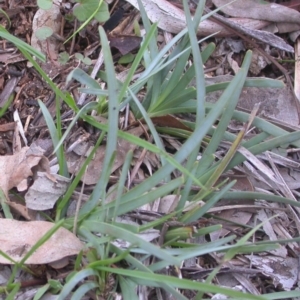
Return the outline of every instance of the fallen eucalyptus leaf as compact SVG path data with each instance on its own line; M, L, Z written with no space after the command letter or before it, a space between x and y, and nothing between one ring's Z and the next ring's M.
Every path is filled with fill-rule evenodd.
M0 229L1 227L0 237L1 251L19 263L26 254L38 240L44 236L54 225L53 223L44 221L35 221L27 222L8 219L0 219ZM26 260L25 264L45 264L59 260L65 257L78 254L82 250L83 246L79 239L65 228L60 228ZM11 264L13 263L0 255L0 264Z
M183 10L176 7L169 2L165 0L141 0L148 17L153 23L158 23L158 27L168 32L177 34L186 27L186 19ZM221 37L225 36L232 35L232 33L223 27L216 23L207 19L202 21L198 29L197 34L200 36L207 36L213 34L216 36ZM260 29L268 25L269 22L246 18L244 19L231 19L231 21L246 27L250 29ZM125 0L132 5L139 10L138 0Z
M48 174L44 172L37 172L37 177L32 185L29 189L25 196L26 205L29 209L40 211L50 209L52 209L59 198L61 196L66 192L68 185L70 181L68 178L55 174Z
M14 187L17 187L19 191L27 190L27 178L33 175L32 168L39 166L40 170L49 171L48 159L43 156L43 150L39 147L29 147L24 147L18 152L13 155L0 156L0 167L1 171L0 180L0 187L3 191L8 201L8 191Z
M265 1L249 0L235 1L229 4L228 5L228 0L212 0L215 6L220 7L221 11L232 17L249 18L268 21L276 23L284 23L282 22L300 24L300 13L295 10L279 4L271 3L263 2Z

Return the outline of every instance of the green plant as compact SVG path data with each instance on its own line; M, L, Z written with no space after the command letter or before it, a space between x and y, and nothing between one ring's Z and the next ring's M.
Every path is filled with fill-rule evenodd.
M87 65L91 65L92 63L91 59L87 57L85 57L80 53L75 53L75 58L79 61Z
M35 32L36 37L41 41L45 40L50 37L52 36L53 32L53 30L49 27L45 26L40 28Z
M89 20L91 16L97 20L99 22L105 22L109 17L109 15L108 6L106 2L102 0L76 0L77 3L74 8L73 11L74 16L80 21L83 22Z
M81 53L75 53L74 55L77 61L81 62L86 65L91 65L92 63L91 59L88 57L83 56ZM59 53L59 60L60 64L64 65L65 64L69 61L70 57L68 53L66 52L63 52Z
M51 9L52 5L53 5L53 1L51 0L38 0L37 3L38 7L45 10Z
M104 280L111 273L116 274L122 290L122 295L133 295L138 284L164 288L178 299L186 299L172 288L174 287L189 288L200 292L215 291L214 286L182 281L172 277L160 276L153 273L163 269L170 264L205 253L216 251L228 251L228 255L252 251L265 251L277 246L273 243L242 246L246 243L248 236L233 246L228 246L228 241L235 237L218 241L218 245L210 242L203 247L178 242L192 232L188 226L180 230L171 228L168 232L168 246L182 245L176 251L162 247L163 252L147 243L143 242L133 235L153 227L159 228L172 214L156 222L135 228L131 227L124 229L124 224L115 222L115 217L126 213L169 193L181 193L181 199L175 213L182 222L188 224L199 219L221 198L227 195L233 183L225 184L216 191L215 184L224 171L242 162L242 158L236 151L239 144L246 145L249 150L256 153L279 146L284 140L296 143L300 134L277 133L273 139L266 141L267 134L260 142L243 141L243 132L238 136L230 136L231 141L235 143L225 158L214 164L214 153L223 139L229 121L239 114L234 111L242 86L266 86L281 87L282 83L271 80L256 80L246 79L251 53L247 54L243 65L239 73L232 82L221 85L205 86L202 66L214 49L213 45L209 45L200 55L194 29L200 20L201 10L200 5L193 22L188 21L188 29L179 34L163 49L159 52L156 45L156 25L150 25L141 6L141 11L147 34L124 83L116 82L111 57L105 52L108 51L107 41L100 27L101 42L106 56L105 60L106 74L101 78L107 81L108 90L103 90L81 70L74 70L70 76L89 86L81 91L108 98L109 125L100 124L81 112L80 116L95 127L113 134L107 149L103 173L89 200L80 212L80 221L79 232L97 248L99 257L90 266L91 272L97 270ZM148 150L160 154L163 166L150 177L133 189L123 193L125 177L120 177L118 187L122 192L118 193L114 201L108 204L102 203L106 196L106 187L110 173L109 168L113 159L113 154L116 150L116 140L114 139L117 135ZM165 151L151 117L184 112L197 112L196 124L187 124L195 131L186 133L187 140L172 159ZM117 130L116 107L123 108L128 103L137 118L144 118L155 141L156 146ZM110 244L103 245L92 233L96 232L109 239L113 236L131 242L131 253L142 253L145 259L153 254L158 260L146 268L130 254L125 255L123 251ZM212 126L220 116L219 126L214 131L200 161L196 163L196 156L202 140L210 133ZM216 104L208 106L205 102L205 91L225 89L224 93ZM206 198L206 205L194 209L185 214L180 213L187 200L195 200ZM114 253L127 263L126 270L118 268L109 268L109 257L108 252ZM133 74L143 59L145 70L138 80L130 85ZM262 126L260 118L255 118L254 124L270 135L272 125L266 122ZM221 292L240 299L257 299L257 296L236 294L225 290ZM146 86L146 94L141 104L137 99L136 94ZM122 174L127 174L131 157L129 153L123 167ZM172 178L171 173L176 167L184 173L180 178ZM69 292L79 280L75 274L65 292ZM191 191L192 183L202 188L198 195ZM193 56L193 65L186 70L186 63L192 52ZM195 88L187 86L195 75L197 84ZM255 193L244 193L245 196L254 198L259 196ZM72 226L73 219L66 221L66 226ZM165 185L152 189L163 180ZM260 194L259 198L270 200L266 195ZM166 58L165 56L173 46L173 51ZM181 163L186 160L185 168L181 168ZM286 203L287 198L279 200ZM120 87L116 93L115 86ZM167 133L172 134L172 128Z
M96 144L70 185L68 190L56 207L56 222L60 225L72 194L77 186L98 147L106 136L106 151L100 178L88 200L80 210L78 216L64 220L64 226L69 229L76 227L80 236L86 243L88 250L79 254L73 268L63 285L51 281L39 290L36 300L47 290L51 288L60 293L57 299L63 299L72 292L73 299L78 299L91 290L105 298L109 298L111 292L117 292L118 287L124 299L137 299L136 292L138 285L163 289L177 299L188 299L179 289L187 289L197 291L198 299L202 298L204 293L222 293L234 299L281 299L295 295L300 296L297 292L274 293L261 296L246 294L214 285L211 281L218 268L208 278L204 283L160 274L169 266L179 267L183 260L215 252L224 253L221 265L238 253L248 253L268 251L278 248L278 242L264 242L250 243L249 239L259 227L254 228L242 238L238 239L234 235L201 245L186 242L187 236L202 236L220 229L219 225L205 227L196 233L191 224L201 218L222 198L264 199L268 201L277 201L300 207L300 204L289 199L263 193L235 192L231 190L235 182L218 181L224 172L242 163L245 158L236 151L240 145L255 154L289 143L299 146L300 132L289 133L259 118L254 118L253 123L263 134L246 141L243 130L236 136L225 131L232 118L251 123L248 115L234 110L243 86L281 87L283 83L273 80L252 80L246 78L251 58L251 51L247 52L241 70L230 83L226 83L206 86L202 66L214 50L213 43L200 53L195 31L201 19L204 1L200 1L193 20L190 16L186 1L183 2L187 19L187 28L173 38L171 42L159 51L156 44L157 38L157 29L156 24L151 25L141 4L140 8L144 26L147 33L131 67L124 84L117 81L108 41L104 31L100 26L99 31L105 62L105 74L100 75L107 83L107 90L101 89L98 83L80 69L74 70L69 76L88 86L82 92L98 95L102 102L90 103L79 109L71 98L58 89L48 80L54 90L76 114L73 120L62 136L61 127L55 125L44 105L40 102L41 108L46 120L61 167L66 172L63 156L63 142L76 122L80 118L102 132ZM112 165L116 155L118 138L126 140L150 152L156 153L160 158L162 166L141 183L128 190L123 189L131 166L133 154L130 150L124 160L116 187L115 197L112 202L106 203L107 191ZM122 223L118 217L128 213L165 195L182 196L174 211L160 218L141 225ZM182 121L190 130L181 131L181 137L185 138L181 148L173 155L167 153L158 133L178 134L178 129L168 128L156 128L151 118L168 114L194 112L197 120L193 122ZM154 144L118 129L119 110L128 104L137 118L144 120L154 140ZM180 222L181 226L170 227L162 244L158 246L142 238L142 234L146 234L149 229L161 230L163 225L174 218ZM216 161L214 155L224 138L233 144L223 159ZM210 91L224 88L224 92L216 104L205 104L205 94ZM96 110L108 116L108 124L100 123L90 115L90 110ZM195 203L200 200L206 201L203 206L197 205L187 212L182 212L188 201ZM135 82L131 83L134 74L143 61L145 70ZM20 49L31 59L29 53L34 53L32 49L19 44ZM141 103L137 98L137 94L142 90L146 90L145 97ZM14 296L19 285L8 285L7 288ZM125 241L129 244L126 249L119 247L118 239ZM201 145L203 149L201 160L196 160ZM189 82L196 77L196 87L190 87ZM174 177L173 170L180 171L180 176ZM46 75L35 65L40 74L47 79ZM192 64L188 66L187 61L192 56ZM197 192L192 191L192 185L198 188ZM219 126L212 128L218 119Z
M83 29L86 25L90 23L90 21L94 19L101 23L103 23L109 19L109 12L108 5L105 1L101 0L75 0L76 3L73 8L71 16L67 16L65 20L74 20L74 16L79 22L83 22L79 28L76 31L66 42ZM52 29L48 27L41 27L37 32L38 38L42 40L46 39L52 35ZM37 3L40 9L48 10L51 9L52 5L56 5L54 0L38 0Z
M102 0L75 0L76 4L73 9L73 13L76 18L81 22L89 21L94 18L99 22L105 22L109 17L109 13L108 6L106 2ZM37 0L37 4L41 10L42 9L46 10L51 9L51 8L53 4L53 0Z

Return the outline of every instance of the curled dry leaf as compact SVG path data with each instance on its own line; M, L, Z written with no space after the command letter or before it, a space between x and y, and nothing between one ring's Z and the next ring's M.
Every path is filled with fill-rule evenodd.
M29 220L35 220L36 218L36 213L33 211L29 209L22 203L18 203L11 201L9 201L8 204L10 207L13 213L21 216L25 218L25 220L31 221ZM19 202L19 199L18 200Z
M45 54L51 55L51 58L57 60L58 41L54 38L50 38L46 40L42 40L37 37L37 31L42 28L49 28L55 33L59 34L61 26L61 21L62 17L60 12L60 8L59 8L61 0L54 0L52 7L48 10L39 9L36 13L33 19L32 28L33 33L31 39L31 45L37 50Z
M34 177L34 182L25 196L27 207L34 210L44 210L52 208L59 197L66 191L69 181L67 178L54 174L50 174L49 162L47 158L43 156L44 150L38 146L32 145L29 147L24 147L18 152L13 155L0 156L0 168L2 172L0 176L0 190L1 188L8 202L9 200L8 191L16 186L19 191L25 191L28 187L28 177ZM30 217L21 214L27 218Z
M250 0L235 1L228 5L228 0L211 0L217 7L221 8L221 11L232 17L249 18L268 21L276 23L295 23L300 25L300 13L295 10L278 4L272 3L267 3L262 1Z
M0 180L0 187L3 191L8 199L8 191L14 187L18 187L22 186L22 190L27 189L27 178L33 175L32 168L39 165L44 171L48 171L45 168L46 164L42 161L47 160L43 155L43 150L38 147L34 147L30 148L28 147L24 147L18 152L13 155L0 156L0 167L1 171Z
M40 239L53 227L54 223L43 221L36 221L26 222L7 219L0 219L0 223L1 231L0 236L1 250L15 261L20 262L25 255L32 247ZM25 264L45 264L57 261L65 257L66 257L78 254L82 250L83 245L77 237L66 229L64 228L59 228L55 233L26 260ZM0 264L11 264L11 262L2 256L0 256Z
M54 0L52 6L49 10L38 9L33 19L32 24L32 28L31 45L32 47L46 55L47 59L47 63L42 63L41 66L48 76L52 79L59 74L59 67L61 67L59 60L59 49L61 42L53 35L59 35L61 27L62 20L62 16L60 12L60 8L61 0ZM51 32L49 34L45 32L45 31ZM44 35L43 39L40 35Z
M266 60L264 56L263 57L257 49L253 49L252 60L251 59L251 64L249 69L252 74L257 76L258 75L259 75L264 68L269 64L270 64L270 62Z
M70 180L68 178L55 174L48 174L44 172L37 172L37 177L32 185L29 189L25 196L26 206L31 209L40 211L50 209L52 209L59 197L65 193L69 184Z

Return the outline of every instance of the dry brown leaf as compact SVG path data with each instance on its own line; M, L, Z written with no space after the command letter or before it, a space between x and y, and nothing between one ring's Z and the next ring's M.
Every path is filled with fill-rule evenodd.
M227 56L227 60L229 64L229 65L234 72L234 74L237 74L240 69L240 68L236 60L234 59L233 59L232 55L233 57L233 52L230 52Z
M129 35L125 35L123 34L124 35L111 36L113 35L108 35L108 39L110 43L110 47L118 49L122 55L125 55L131 52L139 47L141 43L142 39L141 37Z
M171 115L166 115L164 116L155 117L151 118L151 119L155 125L163 127L168 127L182 129L188 131L192 131L190 128L183 124L183 122L179 119Z
M267 214L265 210L266 209L260 209L257 214L257 218L262 222L262 226L264 231L268 236L271 241L277 241L279 238L277 236L274 231L273 224L273 223L277 221L271 220L268 219L270 218ZM287 257L287 250L285 246L281 245L280 246L280 247L271 251L270 252L275 255L283 258Z
M238 17L249 18L268 21L276 23L280 22L293 23L300 24L300 13L293 9L283 6L279 4L262 2L254 0L245 0L235 1L229 4L228 5L229 0L211 0L217 7L221 8L221 11L232 17Z
M68 257L65 257L61 259L56 261L49 264L52 268L57 269L61 269L65 267L69 264L69 260Z
M52 208L59 197L66 191L69 181L67 178L54 174L50 174L49 162L47 158L43 156L43 149L33 144L31 147L25 147L13 155L0 156L0 168L2 172L0 176L0 189L2 189L9 202L8 191L16 186L19 191L24 191L28 189L28 177L32 176L34 179L34 183L29 189L25 197L28 208L36 210L44 210ZM11 204L17 210L21 209L23 211L22 215L27 218L29 217L21 207L15 204Z
M33 175L32 168L42 164L40 163L42 162L44 163L43 167L45 171L45 165L44 160L48 160L43 156L43 150L38 147L34 147L30 148L28 147L24 147L18 152L13 155L1 156L0 159L0 167L1 171L0 180L0 187L3 191L8 199L8 191L14 187L20 188L18 190L23 190L27 189L27 178Z
M55 174L51 174L51 176L44 172L37 172L37 177L32 185L29 189L25 196L26 205L29 209L40 211L49 209L53 208L56 202L66 191L70 181L68 178Z
M252 200L243 201L242 206L239 199L229 200L224 199L219 202L217 207L214 207L209 210L210 213L214 212L218 218L229 221L229 223L225 221L219 221L224 227L220 230L211 233L210 236L212 241L225 236L231 231L235 231L237 229L241 227L237 225L232 225L230 222L242 224L247 224L251 219L253 215L253 210L257 209L254 205L254 201ZM249 180L247 176L243 175L243 173L238 171L233 172L235 173L226 176L237 181L233 187L233 189L237 190L250 191L254 190L253 186ZM221 177L220 181L223 179Z
M282 258L274 256L265 256L261 257L256 255L245 255L251 262L251 264L262 271L262 273L267 272L267 276L272 276L274 286L276 287L280 284L283 289L287 291L291 290L293 286L296 282L298 277L298 259L290 257Z
M158 211L158 212L167 214L173 212L176 208L180 199L180 195L167 195L163 197L160 200Z
M261 73L261 72L270 62L267 61L264 56L262 56L260 52L256 49L254 48L252 53L251 64L249 69L250 71L253 75L257 75Z
M246 148L242 147L239 147L238 152L240 152L252 165L256 167L259 172L260 172L273 182L278 185L279 185L282 183L278 181L274 173L271 168L270 168L265 164L261 161Z
M286 158L287 154L288 151L284 150L282 153L274 153L276 152L267 151L256 156L260 159L267 160L269 160L269 155L272 159L277 165L286 167L288 169L300 169L300 163L294 160L287 157ZM268 154L268 158L267 156Z
M298 118L297 111L295 107L294 99L292 93L288 87L280 88L265 88L249 87L242 90L238 104L238 109L244 109L248 111L251 111L256 103L261 103L259 112L258 116L270 118L274 123L278 122L282 122L298 127ZM207 78L206 82L208 85L232 80L234 76L228 75L222 75L211 78ZM214 103L218 100L223 91L218 91L207 94L206 101Z
M184 11L171 4L171 3L165 0L141 0L148 17L154 23L158 23L158 27L166 31L173 33L179 33L182 29L186 28L186 19ZM239 20L233 19L225 19L221 22L231 23L231 27L233 26L237 29L242 30L244 34L246 34L259 40L285 51L294 52L294 49L282 39L271 33L257 30L268 25L270 23L265 23L262 27L254 28L253 24L253 20L249 22L249 18L245 20L240 18ZM223 27L208 19L202 21L197 30L197 35L206 36L213 34L220 37L228 35L232 35L232 33ZM139 9L138 0L127 0L130 4ZM260 22L264 22L266 21L257 20Z
M33 19L32 26L32 31L33 31L31 39L31 45L37 50L51 57L51 61L57 61L58 57L58 52L60 43L56 38L52 37L46 39L42 41L37 38L36 34L37 30L38 30L44 27L52 28L53 33L59 34L60 32L62 16L60 12L60 4L61 0L54 0L51 9L48 10L38 9Z
M153 23L158 23L158 27L168 32L174 33L176 34L186 27L185 15L183 11L173 5L169 2L165 0L142 0L142 2L149 18ZM232 33L213 21L207 20L203 20L200 25L197 33L201 36L206 36L217 33L217 37L232 35ZM257 20L249 19L250 18L244 19L239 18L235 19L229 19L233 22L246 27L250 29L260 29L268 25L269 22ZM138 9L139 9L138 2L137 0L125 0Z
M287 168L279 168L279 171L283 179L288 186L291 190L296 190L300 188L300 172L299 172L296 170L290 170Z
M11 77L11 78L7 80L5 85L1 93L0 94L0 107L2 108L7 102L11 94L15 89L20 79L20 77Z
M26 222L7 219L0 219L0 225L1 231L0 236L1 250L17 262L20 262L25 255L39 239L43 237L54 225L53 223L44 221L36 221ZM66 257L78 254L82 250L83 245L77 237L66 229L64 228L59 228L51 237L50 239L41 246L26 260L25 264L45 264L59 260ZM11 262L0 255L0 263L5 264L11 264Z
M255 30L247 28L244 26L239 25L233 22L229 19L222 16L218 14L214 14L213 18L216 19L217 22L225 25L225 27L228 26L232 31L232 29L240 34L253 38L256 40L272 46L279 49L290 52L294 53L294 48L290 45L283 39L277 36L270 32L267 32L263 30ZM206 12L211 12L208 8L204 8Z
M18 214L25 218L27 221L32 220L36 217L34 213L24 205L22 204L10 201L9 200L8 204L14 213Z
M300 25L295 23L270 23L270 24L263 28L263 30L274 33L290 33L289 35L290 39L294 42L296 40L292 37L299 35ZM298 31L298 35L297 33Z
M221 218L228 221L241 224L248 224L253 214L252 212L242 211L241 212L241 208L236 209L224 210L217 214L218 218ZM215 231L211 233L210 234L211 241L214 241L227 235L230 231L231 230L233 231L241 227L237 225L230 225L229 226L227 222L219 222L223 224L224 224L224 228L220 229L222 230Z
M94 159L91 161L87 170L81 181L88 185L96 184L100 177L101 172L106 150L106 145L102 145L96 151ZM123 165L126 155L129 150L134 150L137 146L127 141L122 139L118 139L117 147L117 151L114 163L112 167L112 172L113 172ZM80 166L78 163L80 157L73 152L67 155L67 163L69 172L73 174L78 172ZM136 136L141 136L144 131L141 127L137 127L130 130L127 132Z

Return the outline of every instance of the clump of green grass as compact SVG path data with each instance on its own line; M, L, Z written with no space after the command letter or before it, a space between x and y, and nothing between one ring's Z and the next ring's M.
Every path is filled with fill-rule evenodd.
M99 31L105 63L105 70L102 76L107 83L107 89L100 88L99 84L80 69L75 69L69 76L87 86L81 92L97 95L99 100L79 109L70 95L59 90L30 56L42 57L27 45L18 41L2 29L0 35L16 44L21 51L53 89L58 98L63 99L76 114L66 131L62 132L58 105L56 126L42 102L40 106L48 126L59 162L61 174L68 176L64 152L63 141L79 118L102 132L92 151L73 180L66 193L58 203L55 210L56 222L71 230L76 226L78 234L87 245L77 258L73 270L62 284L51 279L48 284L40 289L35 299L39 299L48 290L58 293L58 299L64 299L71 293L73 299L79 299L91 291L108 299L113 297L113 293L120 293L124 299L138 299L137 288L143 286L164 290L176 299L187 299L182 290L194 290L197 299L202 299L205 293L221 293L233 299L275 299L291 297L297 292L274 293L261 296L256 296L217 286L211 282L222 264L229 261L237 254L269 251L277 248L280 244L273 242L250 243L250 238L260 226L253 228L241 239L233 235L200 245L187 242L189 236L202 236L220 229L220 225L209 226L195 232L190 224L201 219L221 198L236 199L262 199L300 206L291 200L268 194L231 190L235 182L219 181L220 177L228 170L242 163L246 159L236 151L241 144L255 155L285 144L299 145L300 132L289 133L255 116L252 122L262 133L246 142L243 129L237 136L225 131L232 118L248 123L250 116L234 110L243 87L247 86L270 87L282 87L282 82L266 79L247 79L247 73L251 59L251 51L246 53L241 69L231 82L206 86L202 67L214 50L214 45L210 44L200 53L195 31L200 22L205 1L200 1L195 16L191 17L185 0L184 5L187 20L187 28L178 34L160 51L157 46L157 25L150 23L140 2L140 10L146 34L125 81L121 83L117 80L108 41L104 31L100 26ZM132 150L127 153L116 187L115 198L110 203L105 202L111 169L116 154L118 137L160 156L161 166L152 176L129 190L125 190L127 175L130 169L133 155ZM106 153L100 178L88 200L81 208L77 216L62 221L72 195L99 145L106 137ZM185 260L214 252L223 253L223 261L202 283L161 274L169 267L179 268ZM174 212L142 225L134 225L121 223L117 218L167 195L181 196ZM154 144L118 129L120 110L128 104L136 118L144 120L153 139ZM183 122L192 130L181 130L170 128L157 128L150 118L174 113L195 113L196 122ZM142 239L141 234L152 228L160 230L167 221L175 219L183 225L168 228L164 240L160 246ZM180 150L173 155L167 153L161 141L159 131L185 139ZM216 161L214 155L223 139L231 142L231 147L223 159ZM205 103L205 93L221 89L225 91L215 104ZM99 123L90 114L91 109L108 116L108 124ZM183 214L183 209L188 202L195 203L202 199L206 205L195 207ZM142 62L146 69L136 81L132 82L133 75ZM6 288L13 296L19 288L12 279ZM130 244L126 249L118 246L117 238ZM137 95L142 89L147 91L142 101L138 100ZM204 140L206 145L198 160L199 150ZM194 77L196 81L196 87L188 86ZM174 170L180 171L178 178L173 175ZM193 64L188 66L187 62L191 56ZM191 187L198 187L197 193ZM217 120L218 126L214 127Z

